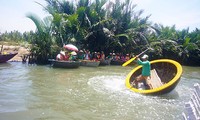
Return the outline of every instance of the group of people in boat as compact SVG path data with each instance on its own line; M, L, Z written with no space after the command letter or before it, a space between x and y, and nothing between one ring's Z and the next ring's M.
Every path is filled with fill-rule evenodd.
M131 56L128 54L124 55L117 53L111 53L107 56L106 57L103 51L99 52L92 52L92 53L88 50L80 50L78 53L78 55L75 51L71 51L65 50L66 51L62 51L57 55L56 59L59 60L69 61L84 60L91 60L98 61L107 59L111 60L120 61L124 61L124 62L129 60ZM132 83L132 87L133 86L137 85L138 82L144 80L146 81L146 85L151 89L152 89L152 87L149 83L150 77L150 71L151 67L150 66L150 62L148 60L148 55L144 55L142 58L142 62L139 57L140 56L136 56L137 63L143 66L142 70L142 74L136 78L136 80Z
M110 53L110 54L106 56L104 53L104 51L98 52L92 52L92 53L88 50L81 50L77 52L73 51L66 50L64 51L59 51L61 52L57 55L56 60L72 61L81 60L92 60L96 61L107 60L122 61L123 62L127 61L132 57L134 56L130 56L130 54L123 55L122 53Z
M96 61L105 60L106 59L105 55L103 51L99 52L92 52L92 53L88 50L80 50L77 57L79 58L77 59L84 60L92 60Z
M77 53L74 51L70 51L66 50L64 51L60 51L60 53L56 56L56 60L72 61L81 60L92 60L97 61L109 59L110 60L118 61L122 61L124 62L130 60L131 57L134 57L129 55L131 54L128 54L124 55L120 53L111 53L107 56L106 57L103 51L99 52L92 52L92 53L88 50L81 50ZM136 56L137 63L143 66L142 70L142 74L136 78L136 79L132 84L132 86L136 86L139 81L145 80L146 86L148 86L151 90L152 88L153 87L149 84L150 76L150 71L151 67L150 66L150 62L148 60L148 55L144 55L142 58L142 62L139 58L139 56Z
M77 53L74 51L69 51L67 50L63 51L61 50L59 54L56 56L56 60L65 61L76 61L77 59Z
M125 55L121 53L111 53L106 57L109 59L115 61L120 61L124 62L130 60L131 57L134 57L134 55L126 54Z

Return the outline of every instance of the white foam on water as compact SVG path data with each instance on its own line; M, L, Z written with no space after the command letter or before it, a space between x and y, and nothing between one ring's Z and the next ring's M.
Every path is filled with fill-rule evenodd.
M135 93L126 88L125 83L125 77L127 76L119 75L110 75L106 76L105 75L101 76L97 76L93 77L88 80L88 85L93 89L101 94L104 94L108 96L108 100L116 106L116 114L122 115L129 114L130 111L136 113L141 110L143 110L143 114L135 118L141 118L141 116L147 116L144 114L149 114L149 111L151 111L149 117L153 117L159 114L161 115L160 118L161 120L163 115L165 115L164 109L168 112L172 111L170 110L175 110L181 104L178 104L179 100L178 101L179 97L177 99L177 93L175 92L168 96L147 96ZM172 115L169 116L173 117Z
M88 85L92 86L94 90L101 92L118 92L126 89L125 84L125 77L123 76L111 75L113 76L96 76L89 79L88 84Z
M124 98L126 101L130 101L127 99L134 99L132 100L139 99L145 99L143 95L135 93L131 91L129 90L131 89L126 88L125 83L125 78L126 76L117 74L119 75L109 75L97 76L93 77L88 80L88 85L92 87L92 89L93 89L98 92L102 94L107 94L110 100L113 100L118 99L120 101L124 101Z
M183 89L182 86L178 85L180 86L174 90L169 94L166 94L162 96L147 96L139 94L133 92L127 88L126 89L125 82L125 77L127 76L119 75L110 75L106 76L104 75L102 76L97 76L93 77L88 80L88 85L90 85L95 91L111 95L110 97L118 97L126 99L129 98L133 99L139 102L141 100L146 103L150 103L152 102L154 103L156 101L160 103L164 103L169 104L174 103L176 100L176 103L178 98L183 96L179 96L180 92L179 89ZM178 91L175 90L178 89Z

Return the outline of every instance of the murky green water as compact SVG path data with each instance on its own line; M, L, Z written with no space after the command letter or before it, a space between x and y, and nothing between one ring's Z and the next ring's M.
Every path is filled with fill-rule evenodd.
M173 120L182 119L182 114L184 107L184 103L189 101L190 97L190 93L192 93L192 88L194 83L200 83L200 67L183 67L184 72L181 80L174 91L166 95L156 97L140 95L132 92L125 88L125 79L132 67L108 66L95 68L87 67L81 67L77 69L62 69L52 68L49 66L33 66L25 64L12 62L14 63L10 63L0 64L0 120L103 120L158 120Z

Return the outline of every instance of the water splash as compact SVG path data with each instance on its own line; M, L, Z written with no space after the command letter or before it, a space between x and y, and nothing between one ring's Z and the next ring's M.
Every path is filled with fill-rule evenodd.
M126 89L125 84L125 80L124 76L110 75L112 76L96 76L89 79L88 84L89 85L92 87L93 87L94 90L101 92L106 92L104 93L111 92L118 92Z

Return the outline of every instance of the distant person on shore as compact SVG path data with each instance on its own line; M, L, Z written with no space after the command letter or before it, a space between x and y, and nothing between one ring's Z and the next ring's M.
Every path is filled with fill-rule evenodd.
M140 65L142 65L142 72L140 76L139 76L133 81L132 86L136 85L137 87L138 82L143 81L141 80L145 80L146 84L146 86L147 84L149 88L152 89L152 87L149 80L150 80L150 72L151 68L150 63L148 60L148 55L145 54L144 56L143 54L142 61L140 60L139 56L136 56L137 63Z

